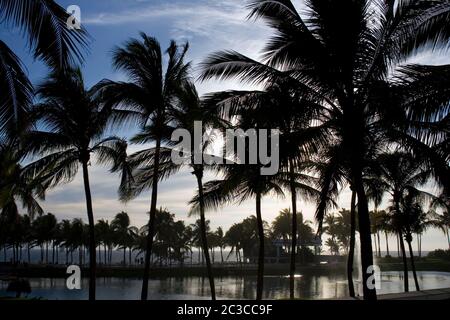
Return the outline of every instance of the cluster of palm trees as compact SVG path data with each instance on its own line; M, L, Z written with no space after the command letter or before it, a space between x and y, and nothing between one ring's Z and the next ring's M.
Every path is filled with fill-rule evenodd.
M317 202L316 216L321 234L324 218L346 186L352 190L350 217L349 260L353 258L355 231L359 230L364 299L376 299L376 290L369 286L373 256L369 204L372 200L377 208L385 192L390 195L393 227L403 247L403 238L410 245L413 231L409 220L420 214L419 208L427 199L444 208L448 208L449 173L448 126L450 67L420 65L407 63L421 50L448 49L449 38L450 5L447 0L363 0L305 0L306 8L301 14L290 0L252 0L248 2L249 17L266 22L274 33L263 49L261 62L234 51L223 51L212 54L201 63L199 81L233 79L259 86L259 90L240 90L212 93L200 98L195 89L190 63L184 61L189 47L172 42L164 53L157 40L144 34L114 49L112 66L125 74L127 80L122 82L104 80L88 90L85 86L79 63L90 38L84 30L72 31L65 28L66 14L53 0L0 0L0 16L23 29L37 58L47 63L51 70L46 80L35 87L29 82L17 56L0 41L0 128L1 138L0 205L3 215L18 216L17 200L25 206L31 219L42 210L37 202L49 188L71 181L81 166L83 176L88 222L90 277L89 298L95 300L96 245L94 216L89 176L90 161L96 160L121 176L119 191L121 200L128 201L151 189L150 216L146 234L142 300L147 298L151 256L157 248L157 229L158 183L184 167L171 161L173 143L170 139L173 130L180 127L194 132L194 121L202 121L204 128L277 129L280 133L279 153L280 165L278 173L269 177L261 174L262 163L217 165L185 163L196 179L198 190L192 201L192 214L199 214L199 237L206 263L212 298L216 297L206 227L205 212L228 203L254 199L256 216L256 239L258 246L257 298L262 300L266 235L262 215L262 199L267 196L290 194L292 211L291 236L291 297L294 297L294 280L298 229L297 203L301 200ZM125 128L139 132L128 141L110 134L112 129ZM415 188L432 180L441 192L439 198ZM200 144L192 147L190 159L207 150L213 139L207 139ZM130 155L126 151L128 143L145 145L145 149ZM221 179L204 182L205 169L218 173Z
M50 213L38 216L32 221L28 215L20 215L13 221L5 221L8 217L2 216L0 220L0 248L2 255L2 260L13 264L24 263L30 264L34 262L31 253L32 249L39 249L40 253L39 263L48 265L69 264L76 262L80 265L89 265L86 257L89 246L89 227L80 218L58 221L55 215ZM159 209L156 214L157 226L155 235L154 252L152 256L153 265L165 266L175 264L184 265L187 259L193 264L194 248L198 249L198 263L204 263L204 257L201 253L202 243L200 238L201 230L201 220L186 226L184 221L175 221L175 215L164 209ZM111 222L101 219L94 225L98 264L112 266L113 262L113 251L123 251L122 266L140 265L140 257L146 250L146 239L148 231L148 224L140 228L131 225L129 215L125 212L119 212ZM214 231L209 228L210 220L206 221L206 229L209 248L213 264L216 250L220 250L220 263L228 262L230 257L234 254L236 262L245 263L257 255L256 236L256 217L252 216L234 225L225 233L221 227ZM265 230L267 245L275 252L272 241L279 239L286 239L290 237L290 227L291 219L289 210L284 209L272 223L271 227L265 222ZM310 221L300 225L298 237L305 243L313 239L315 235ZM231 248L226 256L223 251ZM288 254L289 248L285 248L284 253Z

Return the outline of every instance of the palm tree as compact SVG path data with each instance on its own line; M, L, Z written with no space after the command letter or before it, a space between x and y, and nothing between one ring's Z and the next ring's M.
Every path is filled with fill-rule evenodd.
M292 214L290 210L291 209L283 209L274 220L272 223L272 234L274 238L281 238L285 241L289 240L291 238L292 222Z
M276 176L267 176L261 175L261 165L234 164L232 165L226 165L221 168L224 177L223 180L212 180L204 184L205 191L203 195L205 209L213 209L223 204L235 201L242 202L250 198L255 198L256 214L256 228L258 236L259 247L258 254L257 287L256 299L261 301L263 290L264 262L264 254L265 238L264 223L262 217L261 203L263 196L271 194L283 195L283 191L279 184L280 179ZM200 199L200 193L192 201L197 207Z
M337 223L337 218L334 213L330 213L332 214L327 214L324 219L324 221L323 232L328 234L331 238L327 239L326 244L330 249L330 253L336 255L338 255L340 246L338 241L339 227Z
M53 239L56 231L57 222L56 218L53 214L49 213L48 214L40 216L33 221L33 229L37 244L41 247L41 263L45 263L48 264L49 262L48 254L49 244ZM45 253L45 261L44 258L44 251Z
M220 118L220 115L215 108L206 108L200 99L194 85L187 80L177 89L176 96L176 100L171 107L166 110L166 114L167 118L172 120L166 126L167 133L175 132L175 128L182 128L188 131L192 138L196 132L196 125L198 124L202 131L206 131L209 127L217 129L222 128L228 124ZM196 177L199 194L203 194L203 177L205 169L214 168L214 165L207 165L194 161L199 153L203 156L208 156L213 159L218 157L205 153L213 141L213 136L202 141L200 146L192 145L181 150L176 146L161 147L158 154L159 158L159 171L158 175L162 178L167 178L180 170L183 166L187 166L192 170L192 174ZM130 156L129 161L134 168L135 174L128 190L128 196L136 196L148 187L148 182L153 180L153 167L155 163L155 157L156 153L154 149L148 149ZM199 233L202 250L205 258L211 291L212 299L215 300L215 290L213 273L208 248L209 248L206 229L206 222L204 204L201 195L199 205L197 212L192 210L191 214L199 213L200 217ZM174 162L172 158L172 153L182 152L182 162Z
M234 252L236 257L236 261L241 263L242 261L240 256L240 252L242 249L244 244L243 225L241 224L233 224L225 234L225 242L231 249L226 259L227 261L233 252Z
M441 196L435 199L432 203L432 208L440 208L444 209L440 215L435 212L430 212L433 217L432 222L432 226L436 227L442 230L447 239L447 242L450 250L450 209L449 211L450 205L450 198L442 194Z
M385 185L388 186L388 191L391 196L392 202L391 211L393 224L398 234L403 255L403 260L405 271L405 291L408 291L407 268L405 251L403 243L403 235L409 246L411 260L417 292L419 287L414 266L414 259L411 245L412 237L412 228L417 223L419 211L417 206L418 202L427 199L434 199L434 196L416 188L425 184L429 179L431 172L424 167L423 161L403 152L397 152L390 154L384 154L379 157L379 161L382 167L382 173L381 178Z
M28 126L27 119L33 95L33 87L26 74L20 60L8 47L4 42L0 40L0 91L3 93L0 96L0 141L8 139L18 135Z
M290 264L291 298L294 299L294 282L297 241L297 201L300 197L304 200L313 200L319 197L319 192L312 187L315 179L302 172L310 166L308 159L311 153L317 150L317 146L309 143L311 137L320 134L320 130L310 127L310 121L311 117L317 109L316 103L305 98L304 92L298 90L286 77L282 77L281 81L276 81L271 79L264 84L264 90L242 91L231 91L214 93L209 95L206 100L210 107L219 107L231 119L242 114L247 109L257 110L264 116L259 119L259 126L278 130L280 135L279 155L280 159L280 169L285 173L280 182L291 194L292 215L291 232L291 259Z
M130 219L127 213L125 212L120 212L115 216L111 223L111 226L113 231L116 235L117 239L117 243L123 248L123 264L126 265L126 253L127 245L130 234L131 229L130 228Z
M373 263L368 203L363 180L363 174L367 167L373 146L371 141L384 136L401 140L405 146L427 155L430 162L435 164L435 170L443 182L448 171L436 155L441 151L424 152L430 149L423 139L424 127L411 125L411 131L395 130L401 126L391 125L412 118L431 122L438 118L444 104L439 100L446 92L433 85L424 96L433 100L432 106L427 106L428 112L418 111L417 101L404 100L394 107L393 101L386 99L382 103L378 103L390 88L392 79L388 78L392 70L396 71L419 49L433 43L433 49L445 48L450 37L446 27L450 10L448 1L372 1L334 0L326 1L310 0L304 14L300 15L290 0L252 0L249 5L252 17L263 19L276 32L263 50L263 56L268 65L264 65L235 52L223 52L212 55L204 64L202 79L238 77L252 83L260 83L284 76L297 81L299 89L319 99L321 104L319 119L328 133L334 137L316 140L329 156L326 173L322 180L323 194L327 198L337 182L344 179L351 184L357 194L364 295L365 299L376 300L376 289L367 286L370 275L366 271ZM318 221L322 220L326 206L319 203L317 214ZM418 94L419 87L414 88L410 83L403 83L410 93ZM281 74L275 68L285 71L289 77ZM413 136L411 132L420 133ZM373 6L378 10L371 10Z
M114 233L113 228L109 223L107 220L102 219L97 222L96 227L99 240L103 245L104 261L104 265L111 264L111 256L112 248L114 244Z
M241 202L251 198L255 198L258 236L259 244L257 281L257 300L261 300L263 291L264 259L264 245L265 241L263 220L261 210L261 203L263 196L270 194L284 195L282 188L289 180L286 173L276 174L271 176L263 175L260 170L266 165L261 163L257 164L239 164L242 160L249 159L250 151L249 145L245 145L245 155L240 155L233 154L235 162L231 164L223 165L218 165L217 168L223 175L223 180L213 180L205 184L205 192L196 196L191 202L195 204L194 208L201 211L202 203L198 200L203 199L205 209L212 209L229 202L237 200ZM266 116L251 108L245 109L239 107L239 118L234 127L245 130L250 129L266 128L267 120ZM219 94L219 103L216 96L209 97L208 106L213 106L213 108L222 107L220 102L225 98ZM230 118L234 115L233 109L227 117ZM239 106L239 99L233 107ZM245 156L245 159L240 159L241 156ZM259 136L257 143L259 145Z
M54 186L61 182L69 182L75 177L80 163L82 167L88 220L89 224L90 283L89 288L89 300L95 300L96 247L94 225L94 218L88 168L90 164L91 156L95 154L99 163L112 165L111 171L116 171L120 169L119 165L126 156L126 141L113 136L103 137L112 111L106 107L101 108L91 92L85 88L82 75L80 69L70 69L63 72L53 71L45 82L38 87L37 93L42 102L34 107L36 118L43 123L45 131L34 131L29 133L26 138L28 150L33 154L44 155L41 159L31 165L38 171L44 168L47 173L44 180L48 187Z
M450 216L449 211L444 211L439 217L437 223L438 227L442 230L443 230L444 234L446 235L449 248L450 250L450 235L449 231L450 225Z
M37 200L44 198L45 187L39 179L38 175L33 177L34 170L32 166L23 166L22 161L26 157L26 153L20 149L17 142L12 142L5 144L0 143L0 215L9 217L11 219L19 215L19 201L27 211L32 220L36 214L42 215L43 211Z
M83 52L89 41L89 37L84 29L76 30L71 30L67 27L68 13L53 0L32 1L28 0L0 0L0 19L3 24L7 23L20 29L28 39L28 45L33 52L34 58L42 60L49 66L57 68L65 68L76 61L83 62ZM33 94L32 86L19 59L6 44L0 40L0 90L1 94L0 99L0 138L4 137L9 138L14 137L28 127L27 115L30 110Z
M141 132L133 138L132 142L141 144L153 141L157 142L155 147L136 153L130 157L137 167L140 161L145 161L149 154L153 154L152 170L156 173L160 172L160 160L161 146L168 133L167 126L170 120L168 116L168 110L172 108L179 89L188 78L189 63L183 62L188 48L187 44L181 47L172 41L167 51L169 60L164 74L163 69L163 55L160 45L156 39L141 33L141 39L133 39L126 43L124 47L119 47L114 50L113 57L113 64L116 69L123 71L128 75L130 82L116 82L105 80L97 87L99 94L106 105L115 107L115 112L117 116L117 121L132 121L140 126ZM148 294L148 283L153 241L155 233L155 218L157 206L158 182L162 177L158 174L154 174L151 181L147 181L135 195L148 188L152 189L148 235L141 299L146 301ZM129 200L131 195L123 195L123 199Z

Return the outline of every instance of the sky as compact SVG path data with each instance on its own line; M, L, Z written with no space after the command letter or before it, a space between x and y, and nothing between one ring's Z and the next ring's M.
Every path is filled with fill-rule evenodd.
M200 62L212 52L233 49L251 57L257 59L266 40L271 34L271 30L260 22L246 20L248 11L243 0L95 0L59 0L58 3L65 8L71 5L78 5L81 10L81 24L87 29L93 40L90 46L90 51L82 68L87 86L91 86L105 78L113 80L126 80L123 74L113 70L111 66L111 52L114 47L122 44L132 37L138 37L141 31L157 38L163 48L167 48L171 39L181 43L189 41L190 49L187 57L193 64L193 72L195 77ZM140 197L125 204L117 201L118 176L111 175L108 170L93 163L90 169L92 194L94 202L94 211L96 219L112 219L115 214L121 211L127 211L134 225L142 226L149 220L147 215L150 205L150 191L143 193ZM158 207L168 208L176 217L189 223L195 222L195 217L188 218L189 202L196 189L195 177L188 171L183 171L161 184L158 197ZM56 188L50 191L42 205L45 211L53 213L60 219L85 218L84 190L80 173L73 182ZM22 60L33 83L37 84L46 76L47 68L38 61L34 61L19 30L1 25L0 38L7 43ZM247 201L240 204L228 205L213 212L206 212L213 229L221 226L226 230L232 225L255 213L254 201ZM290 207L288 194L285 199L268 197L263 200L263 218L270 223L281 209ZM196 83L198 91L202 94L215 91L246 88L241 83L231 81L223 82L208 81ZM446 239L440 231L430 231L423 237L423 250L429 250L446 247ZM414 63L435 64L450 63L450 56L423 51L414 58ZM314 204L299 201L298 208L303 212L305 219L314 220ZM350 204L350 190L344 190L338 203L340 207L348 208ZM395 239L390 239L390 247L395 248ZM131 146L129 152L137 151L139 147ZM295 4L301 10L303 5L297 0ZM206 178L215 178L210 173ZM382 205L387 206L387 198Z

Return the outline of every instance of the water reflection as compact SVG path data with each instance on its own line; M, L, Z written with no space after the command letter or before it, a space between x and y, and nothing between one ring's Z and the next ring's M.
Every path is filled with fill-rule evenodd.
M207 278L197 277L151 279L149 283L149 299L155 300L176 299L182 300L187 299L209 299L209 285ZM296 297L302 299L324 299L344 297L348 294L346 276L341 274L317 275L311 275L306 274L295 277ZM30 282L33 292L31 297L41 297L45 299L57 299L66 300L87 299L88 280L83 280L83 290L70 291L65 288L65 279L33 278ZM141 279L109 278L99 278L97 282L97 299L118 300L131 300L140 298ZM254 299L256 292L256 277L216 277L216 292L219 299ZM264 281L264 299L289 299L289 277L283 276L265 276ZM446 288L450 287L450 273L432 272L418 272L421 288L425 289ZM381 279L381 289L378 293L394 293L403 291L403 272L383 272ZM0 282L0 295L6 295L7 282ZM355 279L355 288L361 292L361 282ZM410 275L411 284L413 282L412 275Z

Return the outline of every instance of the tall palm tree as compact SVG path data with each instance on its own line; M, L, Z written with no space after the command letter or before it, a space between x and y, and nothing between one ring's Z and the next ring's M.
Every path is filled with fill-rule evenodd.
M130 121L138 124L141 131L131 141L140 144L155 141L156 147L136 153L130 157L137 167L139 160L145 161L149 154L153 154L154 160L152 170L157 174L160 170L160 159L161 147L168 134L167 126L170 120L167 111L173 107L179 87L188 80L189 63L183 62L189 45L178 46L173 40L166 52L168 56L167 69L163 72L163 54L160 45L156 39L141 33L141 39L133 39L129 41L122 47L117 47L113 54L113 65L118 70L124 71L130 82L116 82L105 80L97 87L99 94L106 105L114 107L117 121ZM162 177L155 173L151 180L141 186L140 192L148 188L152 189L149 224L150 228L148 234L141 299L146 301L148 294L148 283L153 240L155 233L155 218L157 207L158 182ZM126 195L121 198L129 200L130 196Z
M28 150L33 154L42 155L42 158L31 164L37 171L44 169L46 173L44 181L47 186L51 187L63 182L70 182L75 176L81 164L82 169L89 227L90 280L89 289L89 300L95 300L96 249L94 229L94 216L89 176L89 167L92 155L95 154L99 163L111 164L111 171L116 171L120 169L119 165L126 156L126 141L113 136L105 137L105 130L111 115L111 110L105 107L101 108L98 102L93 97L92 92L86 89L80 69L69 69L64 71L53 71L45 82L38 87L37 93L42 102L35 106L34 112L37 119L42 122L43 130L36 130L29 133L26 138Z
M304 164L312 152L317 151L317 146L309 143L312 136L320 135L321 131L310 127L311 116L317 109L316 103L305 98L304 92L296 90L297 88L292 86L292 81L286 80L286 76L279 81L271 80L265 83L264 90L242 91L232 91L213 93L207 96L206 102L209 107L219 107L228 118L239 117L249 109L256 110L264 116L258 118L258 126L277 129L280 135L279 155L280 159L280 170L285 172L284 177L280 179L280 184L290 192L292 209L291 238L291 259L290 264L291 298L294 299L294 282L297 241L297 202L300 197L304 200L311 200L319 197L319 192L312 187L314 178L302 173L307 168Z
M76 30L71 30L67 27L68 13L53 0L41 0L37 1L27 0L0 0L0 19L3 25L7 23L20 29L28 40L28 46L33 52L34 58L42 60L49 66L56 68L65 68L74 63L83 61L83 52L89 43L89 36L83 28ZM29 125L26 120L31 106L33 91L32 86L19 59L6 44L0 40L0 90L1 94L0 99L0 137L14 137Z
M208 148L213 142L213 136L203 139L199 146L192 144L186 149L181 150L176 146L171 145L175 142L168 143L168 146L160 148L159 155L159 170L158 175L162 178L167 178L171 175L176 173L183 167L187 167L192 170L192 174L195 176L199 192L199 205L198 210L190 214L199 213L200 217L199 232L199 238L206 263L212 298L215 301L215 288L207 237L205 211L201 194L203 193L203 176L206 169L214 168L214 165L206 165L195 161L199 151L202 156L208 156L212 159L219 158L212 155L207 154ZM203 132L210 128L218 129L223 128L227 125L215 108L206 108L199 97L195 87L192 83L185 81L185 83L181 84L176 93L176 102L169 108L166 111L167 118L172 120L166 126L167 133L172 133L177 128L181 128L188 131L192 138L196 133L196 123ZM129 185L128 196L136 196L148 187L148 182L153 180L153 169L156 159L156 153L154 149L150 149L134 154L129 157L129 162L134 169L135 174L132 181ZM171 157L174 152L181 152L183 161L175 163Z
M283 191L279 184L280 178L276 176L267 176L261 175L261 165L232 164L234 165L224 165L221 169L223 176L223 180L212 180L204 184L205 191L203 195L205 209L214 209L223 204L236 201L240 203L251 198L255 198L256 218L256 228L258 236L259 247L258 254L257 287L256 300L262 300L263 288L265 245L265 234L264 223L262 217L262 208L261 204L263 196L271 194L275 194L280 196L284 195ZM200 193L192 201L197 207L200 199Z
M235 52L230 51L214 54L204 63L202 79L217 78L240 78L252 83L261 83L281 76L276 67L285 72L298 83L298 88L320 99L321 110L318 118L329 133L333 135L333 139L318 139L329 156L326 173L322 183L324 195L329 196L329 192L338 181L344 178L351 184L357 195L364 297L372 300L376 300L376 289L368 284L370 275L366 271L373 263L368 202L363 180L363 174L368 165L373 140L388 136L403 141L408 148L424 151L428 146L422 139L424 135L412 136L410 131L396 130L399 119L435 119L444 104L428 93L424 95L434 100L433 106L428 106L429 113L422 112L411 101L394 106L392 101L377 103L390 87L389 75L397 70L419 49L431 44L433 49L445 48L450 37L447 28L450 11L449 1L400 1L368 0L362 1L344 0L309 0L304 14L300 15L291 0L252 0L249 4L251 17L263 19L276 32L263 50L263 56L268 65L264 65ZM439 151L433 150L428 155L429 160L434 163L442 182L448 171L436 156ZM325 205L319 204L317 214L319 222L323 218ZM433 90L434 96L442 98L444 90ZM424 131L416 127L413 131Z
M217 240L217 244L220 250L221 259L221 263L225 262L224 261L223 254L223 249L224 249L226 244L225 241L224 232L222 227L218 227L216 231L215 230L215 235Z

